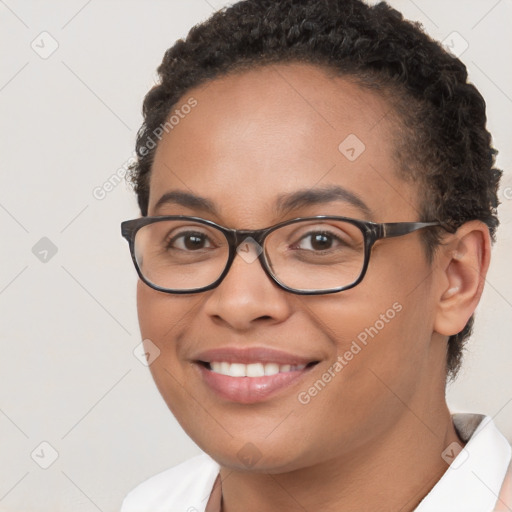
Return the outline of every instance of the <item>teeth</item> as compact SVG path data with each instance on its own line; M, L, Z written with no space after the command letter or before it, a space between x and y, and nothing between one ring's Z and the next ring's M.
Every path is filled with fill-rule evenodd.
M278 374L280 369L278 364L274 363L269 363L265 365L265 376L273 375Z
M246 365L245 366L245 376L250 377L260 377L265 375L265 368L263 364L261 363L254 363Z
M246 365L238 363L234 363L230 365L229 370L228 370L230 375L234 377L245 377L246 375Z
M280 365L276 363L255 363L247 364L223 362L211 362L210 365L211 371L220 374L233 377L256 377L269 376L281 373L293 371L299 371L305 368L306 365Z

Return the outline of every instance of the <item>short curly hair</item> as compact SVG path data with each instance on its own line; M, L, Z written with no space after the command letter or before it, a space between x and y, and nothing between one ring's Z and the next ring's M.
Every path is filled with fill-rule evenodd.
M494 167L497 151L492 147L490 134L486 128L486 104L478 90L469 82L465 65L422 31L421 24L405 20L401 14L384 2L371 6L360 0L244 0L216 12L206 21L193 27L185 39L181 39L168 49L158 70L159 81L146 95L143 105L144 122L137 135L136 148L137 158L129 169L128 178L135 190L142 216L147 216L150 174L155 150L154 135L168 120L171 110L190 89L231 72L240 72L260 66L292 62L318 65L384 96L392 107L393 117L399 120L394 150L400 166L399 175L405 179L414 180L423 187L419 214L422 221L440 220L456 228L467 221L477 219L486 223L494 242L497 225L497 192L502 172ZM462 331L449 337L447 357L447 377L454 379L460 367L465 343L472 331L473 315ZM422 234L429 262L440 240L438 230L427 230Z

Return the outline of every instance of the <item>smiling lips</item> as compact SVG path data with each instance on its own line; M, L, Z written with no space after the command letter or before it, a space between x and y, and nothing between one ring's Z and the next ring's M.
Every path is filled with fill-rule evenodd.
M203 381L209 388L222 398L231 401L247 404L263 401L278 391L290 385L310 370L318 361L308 358L293 355L271 349L259 348L237 349L226 348L213 350L201 353L195 360Z

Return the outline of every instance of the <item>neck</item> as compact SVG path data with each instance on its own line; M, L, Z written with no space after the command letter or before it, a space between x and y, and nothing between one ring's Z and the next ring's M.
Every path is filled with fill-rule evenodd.
M438 481L449 465L440 457L444 449L452 442L462 443L457 435L445 402L437 410L423 411L419 414L411 411L421 411L413 406L408 408L385 437L380 437L371 443L338 457L323 461L313 466L285 473L269 474L239 472L226 468L221 468L223 504L222 512L278 511L283 512L301 510L321 510L325 512L337 512L359 510L411 512Z

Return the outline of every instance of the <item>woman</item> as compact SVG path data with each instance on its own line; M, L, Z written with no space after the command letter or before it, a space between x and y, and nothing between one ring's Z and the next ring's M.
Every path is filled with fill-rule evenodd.
M385 3L371 7L358 0L245 0L213 15L168 50L159 69L160 83L149 92L144 103L144 123L137 141L138 162L131 169L142 217L122 224L140 278L137 293L140 326L155 383L179 423L205 453L144 482L126 497L122 512L171 510L244 511L347 510L412 511L489 511L503 504L498 498L511 457L511 448L489 418L474 414L451 415L445 402L445 382L456 375L484 283L497 224L496 193L501 172L493 167L495 152L485 126L485 101L467 78L465 66Z

